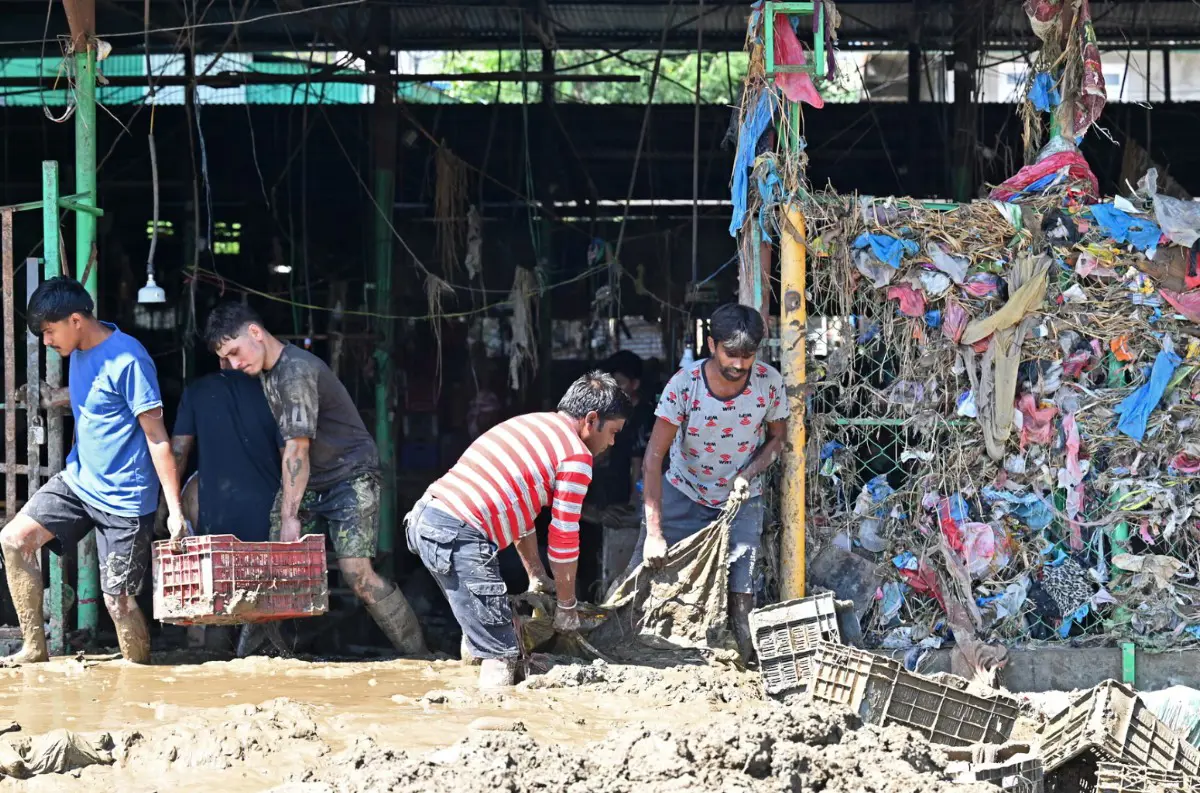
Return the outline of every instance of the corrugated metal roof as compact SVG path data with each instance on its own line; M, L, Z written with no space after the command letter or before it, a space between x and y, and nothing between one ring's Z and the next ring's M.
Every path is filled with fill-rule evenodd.
M266 104L271 105L304 104L362 104L374 101L374 87L368 84L314 82L300 85L255 85L224 88L201 86L197 87L197 101L205 105ZM214 65L210 55L196 55L196 73L204 73L206 69L213 73L302 74L310 70L307 65L299 62L255 59L251 54L226 54ZM62 90L12 89L0 88L0 106L36 106L64 107L68 102L65 71ZM146 75L146 58L142 55L111 55L99 64L99 75L123 78ZM97 87L97 100L106 105L139 104L149 100L149 92L147 88L106 86L102 84ZM0 58L0 77L39 77L39 58ZM398 87L399 96L405 100L426 103L455 101L429 85L404 84ZM150 70L153 75L183 75L185 71L185 55L150 55ZM154 103L165 105L183 104L185 96L183 87L167 87L156 90ZM58 72L60 61L48 58L42 64L40 76L52 77Z

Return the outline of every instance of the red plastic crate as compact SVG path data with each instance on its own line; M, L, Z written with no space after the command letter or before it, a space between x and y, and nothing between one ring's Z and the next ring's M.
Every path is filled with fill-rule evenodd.
M320 615L328 611L328 582L324 535L306 535L296 542L242 542L232 535L207 535L184 538L182 552L172 552L170 541L156 541L153 548L154 618L167 623L185 625L221 625L263 622Z

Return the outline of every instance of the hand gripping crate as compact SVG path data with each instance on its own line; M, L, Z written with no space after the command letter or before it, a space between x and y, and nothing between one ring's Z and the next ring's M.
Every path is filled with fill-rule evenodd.
M1097 769L1095 793L1198 793L1200 789L1200 780L1178 771L1156 771L1144 767L1101 762L1097 764Z
M307 535L295 542L242 542L232 535L206 535L184 538L182 552L173 552L170 541L158 541L153 546L154 618L164 622L183 625L221 625L263 622L321 615L328 611L328 583L324 535Z
M767 693L772 695L805 690L811 675L812 657L821 642L841 643L833 593L824 593L817 596L775 604L753 611L749 617L751 633Z
M822 643L813 657L813 674L809 689L815 699L846 705L856 712L865 723L880 725L898 724L914 730L933 743L954 746L977 744L1004 744L1009 738L1019 712L1019 703L1015 698L999 693L988 696L975 695L947 683L909 672L897 661L850 647Z
M1107 680L1080 696L1065 709L1050 719L1042 730L1041 753L1044 761L1049 789L1062 793L1093 790L1099 763L1109 762L1139 766L1155 771L1180 772L1192 778L1200 774L1200 752L1171 730L1138 698L1132 689L1113 680Z

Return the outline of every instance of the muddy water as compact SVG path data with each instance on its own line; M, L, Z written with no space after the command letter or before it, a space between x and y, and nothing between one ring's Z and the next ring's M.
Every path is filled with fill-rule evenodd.
M151 775L134 768L90 767L79 776L49 776L24 782L0 781L0 791L94 791L97 785L114 786L126 793L198 789L207 784L232 793L266 790L364 735L385 747L420 751L448 746L469 733L468 726L483 716L520 721L531 737L541 742L579 744L600 738L613 728L637 719L666 725L688 723L712 711L703 698L667 705L631 691L575 689L516 690L499 695L478 693L474 686L477 670L452 662L407 661L327 663L258 658L240 660L174 665L136 666L119 661L97 663L58 659L46 664L0 670L0 714L21 724L23 735L34 735L61 728L83 733L138 730L149 736L177 724L195 725L202 736L206 724L230 724L229 706L252 705L282 698L311 706L317 737L262 758L246 757L224 769L156 767Z

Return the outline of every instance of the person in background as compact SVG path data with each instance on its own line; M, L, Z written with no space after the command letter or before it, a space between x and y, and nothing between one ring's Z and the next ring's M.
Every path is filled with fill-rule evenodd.
M31 333L41 336L44 344L69 360L69 386L48 395L43 407L71 406L75 424L75 441L64 468L33 494L18 515L0 531L8 586L21 625L23 648L5 660L7 664L47 661L40 548L48 544L59 555L95 528L102 597L114 623L122 656L133 663L147 663L151 655L147 622L136 601L146 577L161 482L168 510L167 526L172 540L181 540L187 531L174 459L171 453L155 366L142 344L116 327L93 316L94 302L80 283L65 276L44 281L30 297L26 316Z
M624 350L613 354L603 363L603 369L611 374L631 402L630 414L607 456L606 464L598 467L596 479L609 504L626 504L640 499L637 485L642 479L643 459L655 421L654 404L642 398L641 391L643 372L643 360L632 351Z
M283 441L281 489L272 510L271 538L289 542L299 540L303 530L325 523L344 579L397 650L407 655L425 654L426 647L417 618L398 586L380 577L372 565L379 534L379 460L376 446L349 394L324 361L309 352L273 337L254 310L242 303L232 302L217 306L206 321L205 338L210 347L235 370L259 379Z
M183 486L184 511L198 534L230 534L245 542L261 542L269 539L272 507L280 488L283 440L259 382L243 373L233 370L221 359L221 371L200 378L185 389L178 409L171 446L179 473L186 471L193 448L198 453L196 470ZM276 623L243 626L237 647L239 655L249 655L268 637L280 653L291 654Z
M285 445L260 384L244 373L232 370L222 360L222 371L204 376L187 387L180 402L171 442L178 472L186 471L193 448L198 454L196 471L183 489L197 488L197 514L190 519L198 534L231 534L244 541L259 542L268 540L272 506L280 488L282 450Z
M669 547L693 535L714 521L734 489L747 490L749 497L732 521L730 543L729 580L732 623L744 659L752 653L748 616L754 605L753 582L756 561L760 550L763 516L761 475L781 452L786 428L787 402L781 373L755 358L766 330L759 312L744 305L728 304L717 308L710 318L709 356L676 373L666 385L656 412L657 418L645 456L643 533L631 567L643 561L651 565L661 563ZM669 467L664 478L663 463L669 452Z
M405 518L408 545L438 582L463 632L463 661L481 660L480 686L485 689L515 684L520 650L498 558L499 552L514 543L529 578L531 591L557 593L554 627L563 632L579 628L575 590L579 548L579 519L582 503L591 482L593 457L611 447L629 412L629 399L611 376L596 370L574 381L553 412L526 414L498 424L476 439L449 472L430 487ZM547 555L554 575L551 581L539 557L534 520L549 505L551 517Z

